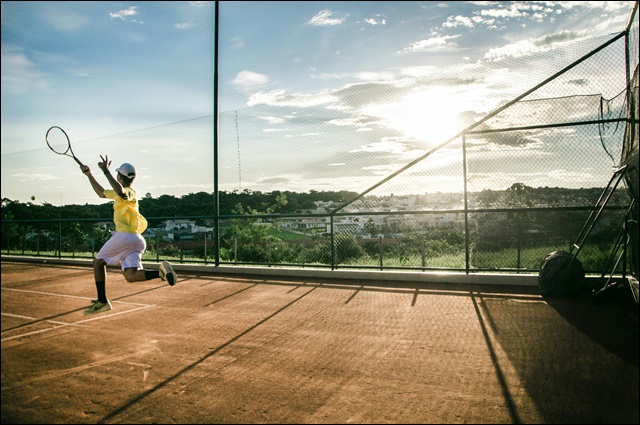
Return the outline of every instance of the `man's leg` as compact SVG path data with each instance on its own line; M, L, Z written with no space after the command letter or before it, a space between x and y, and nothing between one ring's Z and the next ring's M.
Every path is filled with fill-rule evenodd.
M166 274L166 270L163 270L163 264L167 262L162 262L159 270L144 270L142 263L142 256L146 249L146 240L140 235L129 234L124 237L126 237L126 242L128 245L128 253L125 258L121 261L124 277L129 282L137 282L160 278L167 281ZM174 284L176 279L172 269L171 269L173 281L169 281L170 285Z
M137 282L160 278L168 282L172 287L177 281L177 276L169 262L163 261L160 266L160 270L153 270L139 269L136 267L128 267L123 270L124 277L129 282Z
M97 293L97 298L88 309L84 311L85 316L105 311L111 310L112 307L106 296L106 262L102 259L98 258L94 258L93 263L95 284Z
M123 270L124 278L129 282L137 282L160 278L160 274L159 270L152 270L138 269L135 267L128 267Z
M107 303L106 290L106 282L107 278L106 269L106 262L102 259L98 258L94 258L93 263L94 272L94 276L97 293L97 300L103 303Z

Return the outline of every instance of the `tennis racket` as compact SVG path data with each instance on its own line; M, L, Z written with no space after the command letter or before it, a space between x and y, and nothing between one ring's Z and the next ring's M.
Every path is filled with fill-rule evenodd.
M75 155L72 149L70 140L66 132L61 128L57 126L53 126L48 129L46 136L46 142L49 148L56 154L68 156L72 158L82 167L84 167L84 165Z

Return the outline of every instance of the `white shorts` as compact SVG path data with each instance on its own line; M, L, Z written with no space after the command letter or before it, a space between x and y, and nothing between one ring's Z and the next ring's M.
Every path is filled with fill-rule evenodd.
M113 231L110 239L105 243L96 256L96 258L104 260L108 265L114 265L121 263L121 269L131 268L142 269L142 255L146 248L146 241L141 235L137 234L122 232L117 232Z

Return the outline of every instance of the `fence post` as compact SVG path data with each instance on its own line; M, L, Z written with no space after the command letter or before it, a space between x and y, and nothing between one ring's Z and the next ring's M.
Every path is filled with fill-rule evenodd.
M306 245L306 241L307 229L308 228L304 227L303 232L303 241L301 245L302 245L302 259L301 257L302 262L302 266L304 267L306 262L306 252L307 254Z
M58 258L61 259L62 255L61 250L62 252L62 235L61 222L59 222L58 243Z
M379 262L380 270L383 270L383 238L381 234L379 237Z
M207 245L208 235L205 231L204 236L204 263L207 264Z

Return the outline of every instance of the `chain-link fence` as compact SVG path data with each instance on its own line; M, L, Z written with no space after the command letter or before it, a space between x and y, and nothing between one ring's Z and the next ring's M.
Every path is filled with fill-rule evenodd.
M637 146L637 118L629 108L632 76L638 65L638 15L634 14L629 27L617 34L587 40L529 55L528 60L497 58L450 68L433 75L400 75L390 79L350 85L297 100L284 96L256 102L253 106L189 120L106 137L92 141L108 147L115 158L137 146L150 146L165 153L160 160L140 157L135 164L146 172L137 187L148 196L205 192L213 195L210 215L194 217L186 207L165 218L143 210L153 226L147 230L147 258L206 263L345 268L487 271L537 271L546 255L555 250L570 250L604 194L610 195L598 220L589 229L589 239L581 247L580 258L589 272L605 272L620 229L626 224L632 199L623 181L612 186L626 142ZM103 242L111 223L72 219L22 222L17 217L2 224L2 252L17 254L91 257ZM268 194L345 192L358 195L323 201L289 214L278 213L277 201L260 210L244 208L221 214L215 201L222 192L241 194ZM170 173L175 186L153 186L157 173ZM480 87L496 96L476 99Z

